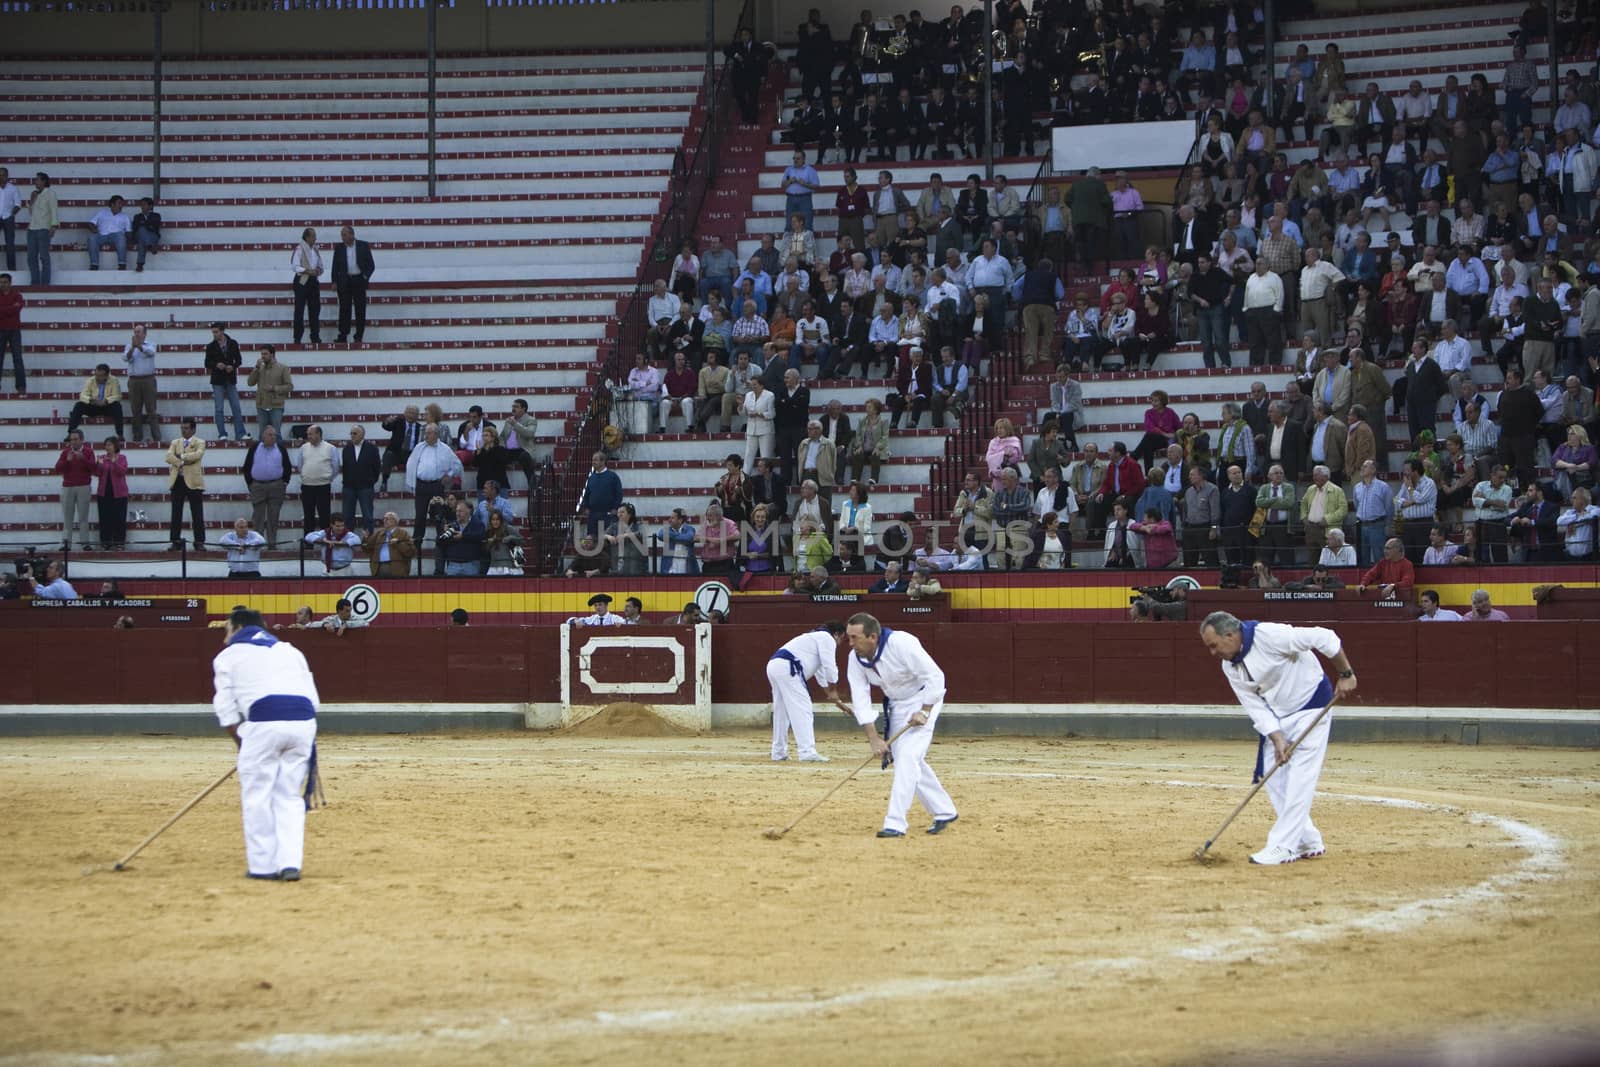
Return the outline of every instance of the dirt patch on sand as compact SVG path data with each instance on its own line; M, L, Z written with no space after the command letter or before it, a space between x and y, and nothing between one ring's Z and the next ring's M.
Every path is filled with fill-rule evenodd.
M596 737L656 737L693 736L695 731L675 724L660 716L651 706L634 702L617 702L604 707L598 712L561 732L575 736Z

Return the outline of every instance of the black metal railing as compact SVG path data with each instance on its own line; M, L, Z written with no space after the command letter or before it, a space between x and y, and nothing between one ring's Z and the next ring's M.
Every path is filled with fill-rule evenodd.
M993 432L993 426L1003 411L1015 365L1012 354L1020 346L1020 335L1014 330L1008 337L1007 352L991 352L989 372L970 383L969 402L956 427L947 432L943 454L930 463L929 480L929 518L936 518L948 514L953 507L966 473L980 466Z

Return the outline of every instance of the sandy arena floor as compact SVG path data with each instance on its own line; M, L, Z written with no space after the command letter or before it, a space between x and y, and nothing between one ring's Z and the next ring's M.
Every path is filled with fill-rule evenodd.
M925 837L920 808L906 841L876 841L889 777L866 771L782 842L763 839L761 829L789 822L866 754L856 738L825 738L832 765L770 765L760 735L624 739L526 736L331 738L322 746L329 808L311 816L305 881L295 885L245 881L235 785L231 781L121 873L82 874L85 865L114 861L220 772L232 755L225 740L12 740L0 748L0 1063L630 1064L895 1063L1210 1064L1244 1051L1276 1062L1466 1027L1569 1030L1600 1012L1600 754L1580 751L1334 745L1316 811L1330 855L1279 869L1248 866L1270 820L1265 795L1234 824L1208 867L1187 858L1247 789L1248 746L946 739L931 756L963 813L945 836Z

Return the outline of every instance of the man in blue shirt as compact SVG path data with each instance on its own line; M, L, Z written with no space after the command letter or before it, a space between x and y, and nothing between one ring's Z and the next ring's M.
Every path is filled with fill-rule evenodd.
M785 219L798 213L803 217L806 231L814 231L814 216L813 193L820 188L820 179L815 168L806 163L805 152L796 150L793 155L793 163L783 172L782 181L786 197L785 210Z
M592 460L592 470L585 483L578 510L586 519L589 536L598 537L602 524L608 527L615 522L617 507L623 502L623 486L616 472L608 468L608 458L603 451L595 451Z

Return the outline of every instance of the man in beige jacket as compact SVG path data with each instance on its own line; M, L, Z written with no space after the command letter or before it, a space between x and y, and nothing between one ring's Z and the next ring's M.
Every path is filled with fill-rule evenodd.
M187 500L190 511L191 527L196 550L205 550L204 519L204 463L205 443L196 433L196 426L193 418L184 418L180 425L180 434L168 447L166 461L170 469L169 484L171 491L170 549L177 550L182 548L181 528L183 507Z
M289 368L277 360L274 345L263 345L259 353L258 362L249 374L248 384L257 388L256 405L258 417L258 435L268 425L273 426L281 436L282 430L281 424L285 405L292 391L292 378Z

